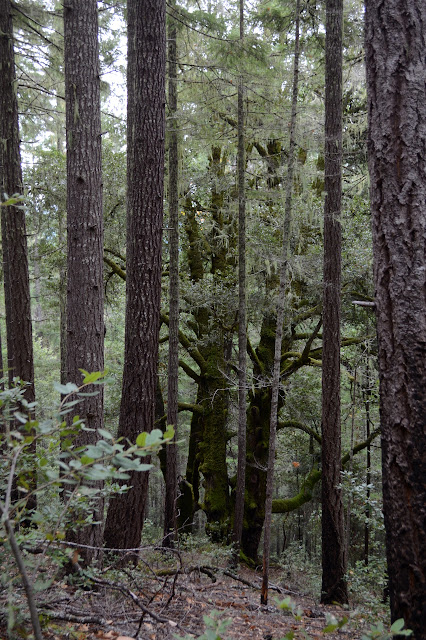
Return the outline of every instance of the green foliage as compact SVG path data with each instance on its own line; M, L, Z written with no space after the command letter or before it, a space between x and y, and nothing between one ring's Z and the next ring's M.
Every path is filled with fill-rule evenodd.
M384 625L380 622L375 626L370 629L367 633L363 634L361 640L389 640L396 636L404 636L408 637L412 635L412 630L404 629L404 619L397 619L391 626L389 630L385 629Z
M228 627L232 624L232 620L228 619L222 620L220 619L221 613L214 610L208 615L204 615L203 618L206 629L202 635L198 636L197 640L225 640L224 633ZM183 637L175 635L176 640L192 640L192 636L188 635Z
M295 602L291 597L287 597L287 598L280 602L278 602L279 608L284 611L290 612L294 619L298 621L302 620L303 611Z
M3 207L21 205L24 200L24 196L23 196L19 194L13 194L13 195L9 197L5 192L3 195L5 201L1 202L0 201L0 206L5 206Z
M339 621L333 614L327 613L326 616L326 624L320 632L325 635L341 629L346 626L349 620L348 616L343 616ZM290 613L296 621L301 622L303 615L303 611L294 601L291 597L287 597L286 599L278 603L279 608L282 610ZM281 640L291 640L295 637L295 633L293 631L289 631ZM310 636L307 634L305 629L298 630L303 634L305 640L310 640Z
M62 384L54 383L55 390L65 396L56 415L39 421L31 418L36 405L29 405L24 397L25 385L16 380L16 387L0 392L0 405L5 423L0 438L0 444L5 452L0 485L4 497L0 504L3 518L26 516L25 507L32 494L42 495L47 491L51 498L72 487L72 495L88 499L87 511L91 501L99 495L111 490L111 484L106 488L92 486L93 481L129 480L129 471L148 471L152 465L143 463L141 459L160 448L163 443L172 440L174 432L171 426L164 435L160 430L139 435L135 444L126 443L123 439L115 439L109 431L102 429L97 434L102 437L94 444L76 447L73 441L79 430L89 430L77 415L69 426L64 418L84 397L98 392L86 390L104 381L105 373L100 372L90 373L83 371L83 384L79 387L73 383ZM19 499L6 507L7 494L15 477L18 482ZM37 474L38 482L36 488L30 490L25 481L25 472L32 468ZM36 510L30 514L34 523L44 521L44 514ZM118 492L126 489L112 485Z
M130 443L116 438L106 429L99 430L96 443L76 447L75 436L81 430L90 431L76 415L70 424L64 417L75 409L82 398L97 392L89 390L105 381L105 372L83 372L83 384L79 387L73 383L62 385L55 383L55 390L64 396L58 410L49 417L39 420L33 418L36 404L27 402L24 396L26 384L16 379L14 387L0 392L1 434L2 465L0 471L0 521L7 549L12 552L3 558L6 565L13 558L17 572L24 585L36 638L40 637L33 593L48 588L49 584L38 572L40 565L23 557L22 545L32 544L35 540L45 546L44 557L51 543L65 539L66 528L93 524L93 502L101 496L106 497L112 492L123 492L128 488L115 482L129 480L129 471L147 471L153 465L142 462L143 458L156 451L175 436L171 426L164 435L157 430L151 434L141 434L143 445ZM15 625L15 613L11 604L9 624ZM20 523L31 524L30 528L20 528ZM30 500L37 496L37 506ZM59 562L64 561L61 553Z

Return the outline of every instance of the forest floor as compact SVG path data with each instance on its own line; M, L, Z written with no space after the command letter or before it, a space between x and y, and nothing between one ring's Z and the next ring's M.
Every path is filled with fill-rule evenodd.
M281 570L271 569L268 606L260 605L261 572L240 566L237 574L230 570L224 556L208 557L193 550L190 554L183 552L165 553L156 549L140 556L138 566L129 565L119 568L113 565L90 574L51 578L47 587L37 595L39 612L43 614L43 639L48 640L172 640L178 638L201 638L205 640L280 640L288 638L317 640L325 637L331 640L360 639L371 625L367 624L365 612L332 606L324 606L308 594L299 591L297 584L291 585L283 582ZM13 609L25 610L24 592L16 587L13 596ZM341 622L345 616L349 622L339 629L323 633L330 621ZM14 627L18 630L16 637L31 638L25 631L27 624L23 624L20 634L18 619ZM8 638L5 619L0 620L0 640ZM7 588L0 593L1 607L5 612L8 592ZM279 603L290 596L291 602L286 610L280 609Z

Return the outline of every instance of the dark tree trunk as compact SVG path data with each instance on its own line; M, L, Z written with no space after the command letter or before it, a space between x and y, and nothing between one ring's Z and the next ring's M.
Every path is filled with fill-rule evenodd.
M1 213L4 284L5 298L8 372L9 382L12 383L15 376L31 384L27 388L25 396L29 402L34 400L34 376L29 276L25 214L21 208L13 206L1 207ZM23 193L15 68L14 57L11 1L7 0L0 0L0 59L1 65L0 86L0 196L2 201L4 193L10 196Z
M123 385L118 434L134 442L139 433L151 431L154 425L160 316L164 162L165 116L166 10L165 0L128 0L128 63L127 164L127 255L125 357L123 377ZM120 548L139 547L141 538L148 485L148 473L133 473L127 482L132 488L126 493L112 499L109 506L105 531L106 546ZM131 527L122 525L131 522Z
M173 545L177 523L177 447L176 443L178 422L178 380L179 356L178 352L179 340L178 334L179 328L179 243L178 210L179 201L178 192L178 151L177 88L177 34L176 23L171 17L168 34L168 67L169 71L168 102L170 118L169 143L169 187L168 191L169 205L169 225L170 229L169 242L169 341L168 364L167 424L175 427L175 438L166 448L166 476L165 499L164 530L163 546L169 547Z
M425 419L426 413L426 275L425 253L426 233L426 66L425 50L426 30L426 3L422 0L388 0L384 3L377 0L366 0L366 53L369 120L369 162L373 227L374 270L379 351L380 402L383 476L383 495L391 612L393 620L403 617L407 627L413 629L416 640L426 639L426 497L425 493L426 461Z
M26 226L24 209L14 206L1 206L1 217L3 264L4 290L6 322L7 363L9 386L16 376L28 383L24 396L29 403L35 400L31 309ZM11 2L7 0L0 0L0 185L0 201L2 201L5 193L9 196L23 193L16 80L14 56L13 31ZM36 489L36 475L29 470L24 481L31 490ZM36 498L34 493L27 503L27 509L36 508ZM13 499L18 498L18 493L14 484ZM31 447L35 453L35 444Z
M371 488L370 490L371 476L371 446L368 444L366 451L366 500L365 513L364 536L364 563L367 567L369 563L370 530L370 521L371 515L370 500ZM365 411L366 431L366 439L368 439L370 435L370 425L371 421L370 416L370 407L371 385L369 362L370 355L368 348L367 355L365 381L365 386L363 389L363 395Z
M235 564L238 559L243 526L245 487L247 416L246 412L247 396L247 371L246 284L246 216L245 167L244 92L243 77L240 75L238 90L238 155L237 160L238 182L238 213L239 219L238 242L238 295L239 299L238 320L239 325L238 336L238 356L239 360L238 391L238 444L237 477L233 534ZM240 12L240 42L243 46L244 38L244 0L240 0L239 8Z
M64 38L67 156L67 235L68 245L67 268L67 378L78 385L82 382L81 368L87 371L102 371L104 366L103 226L102 191L99 52L98 43L98 17L96 0L67 0L64 9ZM77 444L81 446L98 440L97 430L103 427L103 393L101 387L96 387L99 393L78 405L78 414L93 431L80 431L77 437ZM78 529L74 537L80 544L102 546L102 528L99 524ZM103 520L103 500L98 500L93 519L98 522ZM90 562L94 552L87 549L83 554L85 561Z
M277 321L275 337L273 371L271 390L270 426L265 509L263 559L263 575L261 595L261 604L267 604L268 600L270 543L271 535L272 507L276 442L276 435L280 402L279 398L282 348L284 330L285 302L287 283L287 268L290 239L290 231L292 215L292 200L296 142L296 130L298 91L299 63L300 0L296 0L296 9L293 82L292 91L292 104L290 124L289 156L285 187L286 193L283 229L282 261L280 271L280 280L277 310Z
M5 376L4 367L2 342L1 333L0 334L0 376L1 380L0 385L0 391L4 391L5 387L4 382L4 374Z
M192 487L194 500L193 508L203 507L207 518L206 532L216 541L227 539L230 525L231 507L226 457L227 435L227 381L224 375L227 365L225 358L225 346L226 338L222 322L217 318L214 307L201 306L193 312L195 330L201 346L197 349L200 374L196 376L198 385L197 404L203 407L203 414L194 413L191 423L190 444L186 475L186 480ZM212 215L215 225L210 238L210 248L209 255L214 283L235 267L234 256L221 240L221 232L228 231L233 222L226 207L224 184L224 175L227 157L219 146L213 146L209 160L209 166L214 178L211 193L211 203ZM185 227L189 243L188 256L191 281L197 283L205 277L205 271L199 242L200 236L194 208L188 196L185 209L187 213ZM188 523L190 516L189 501L190 496L187 485L181 485L185 490L179 505L181 516L179 524ZM204 478L204 503L198 506L200 473ZM236 238L235 234L230 234L231 240ZM227 323L232 324L233 318Z
M321 603L348 603L348 597L345 579L346 561L344 526L344 515L341 491L338 487L341 481L340 359L340 304L341 282L341 228L340 223L341 201L342 129L342 52L343 0L326 0L326 75L325 98L325 189L326 195L324 211L324 284L323 307L322 408L322 584Z

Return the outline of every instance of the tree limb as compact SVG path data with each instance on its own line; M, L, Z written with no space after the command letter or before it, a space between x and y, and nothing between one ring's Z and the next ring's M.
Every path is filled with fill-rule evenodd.
M181 359L179 359L179 365L188 376L188 377L192 378L195 382L199 383L200 379L200 377L186 362Z
M300 430L306 433L311 436L321 445L322 441L321 436L313 429L307 425L303 423L299 422L295 420L287 420L285 421L279 421L278 425L278 429L288 428L292 428Z
M272 513L287 513L293 511L312 499L314 486L320 481L322 475L321 471L315 465L303 481L298 494L290 498L278 499L273 500L272 507ZM381 429L376 429L366 440L353 447L352 452L352 457L364 449L379 435ZM350 459L351 453L349 450L342 458L342 468Z

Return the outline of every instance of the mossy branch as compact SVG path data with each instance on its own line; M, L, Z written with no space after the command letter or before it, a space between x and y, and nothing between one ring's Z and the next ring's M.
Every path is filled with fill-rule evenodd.
M349 293L349 295L357 300L360 300L365 302L374 303L375 299L372 297L359 292L355 290L351 290L347 293Z
M380 434L380 428L376 428L370 435L366 440L354 446L352 450L352 457L358 453L370 445L373 440ZM350 461L351 455L351 451L348 451L342 458L342 467Z
M320 434L313 429L307 425L298 421L294 420L288 420L284 421L278 421L278 429L292 428L300 430L306 433L311 436L321 445L322 441Z
M272 507L272 513L288 513L298 508L312 499L314 486L321 480L322 473L315 465L303 481L297 495L291 498L277 499L273 500ZM356 445L352 450L352 457L367 447L380 433L380 429L376 429L365 441ZM351 456L350 450L342 458L342 467L350 460Z
M314 330L311 335L308 339L303 350L302 355L301 357L303 361L307 362L309 358L310 352L312 345L313 341L317 338L319 331L322 325L322 318L321 316Z
M247 351L249 356L253 363L254 364L258 367L261 372L263 372L264 368L264 366L257 355L256 352L253 347L249 338L248 336L247 339Z
M365 342L374 338L374 335L369 335L365 336L349 338L342 338L341 343L341 348L354 345L361 344ZM321 358L322 354L322 347L319 347L310 351L310 357L316 359Z
M195 372L186 362L181 359L179 359L179 365L184 372L192 379L198 384L200 381L200 375Z
M294 318L292 322L292 327L295 327L302 322L312 317L313 316L318 315L321 311L321 306L319 305L315 305L317 306L312 307L301 313Z
M296 357L297 359L283 369L281 373L282 377L287 378L291 376L296 371L303 366L313 364L312 359L312 353L311 349L313 341L318 337L319 331L322 325L322 319L321 317L315 328L309 337L301 354L294 352L288 352L283 356L292 357Z
M203 407L200 405L188 403L178 402L178 412L185 411L189 411L194 413L203 414ZM157 428L165 429L167 422L167 416L165 413L164 415L156 419L155 424ZM161 454L165 451L164 447L159 451L159 456L161 460Z
M189 403L179 402L178 405L178 411L189 411L193 413L203 414L204 409L201 405L194 403Z
M111 268L113 273L119 276L122 280L126 281L126 271L119 266L115 261L111 259L104 255L103 259L106 264Z
M321 471L314 467L302 483L298 494L291 498L273 500L272 505L272 513L287 513L299 508L301 506L312 499L313 494L313 490L315 486L321 478Z
M179 342L186 350L191 357L196 363L200 368L202 372L207 368L207 364L205 360L198 349L193 346L190 339L179 329ZM162 312L160 315L160 320L168 326L169 324L169 318L166 313Z
M125 264L126 262L126 257L114 250L106 247L104 247L104 252L110 253L110 254L114 256L120 260Z

